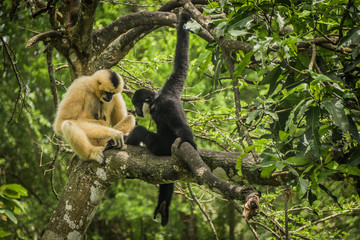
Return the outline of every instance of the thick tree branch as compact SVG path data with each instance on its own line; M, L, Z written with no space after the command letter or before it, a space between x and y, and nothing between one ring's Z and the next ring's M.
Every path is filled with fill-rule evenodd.
M27 43L26 46L26 48L28 48L32 46L38 42L40 41L49 42L55 40L61 40L63 36L62 37L62 32L53 30L49 30L49 31L44 32L36 35L30 38Z
M97 48L96 51L101 51L120 36L130 30L136 28L140 26L148 26L153 27L158 25L161 26L174 26L178 22L176 14L167 12L153 11L155 12L138 12L126 15L119 18L104 28L100 30L98 30L95 34L94 48Z
M190 169L193 174L194 172L196 181L200 184L204 184L212 190L222 194L225 197L229 199L236 199L244 201L248 195L256 190L250 187L250 188L245 187L233 184L225 181L215 176L207 166L202 159L197 151L189 144L185 142L179 148L178 145L180 139L177 139L173 145L172 150L173 155L178 159L183 160Z
M113 182L121 178L133 179L137 178L153 184L158 184L178 181L195 182L199 182L207 185L230 198L241 199L246 199L249 192L245 192L246 188L238 186L220 179L220 177L226 180L235 179L239 182L244 182L247 178L247 169L256 162L251 160L251 155L247 155L242 161L243 165L243 177L237 176L235 178L236 172L235 166L239 153L220 152L202 149L199 150L199 155L188 143L183 143L176 154L179 154L176 161L169 156L160 157L152 155L146 148L134 146L125 146L120 150L110 150L105 152L106 161L106 165L102 166L94 161L88 161L74 160L71 173L45 232L42 239L64 239L70 236L79 238L83 237L94 215L107 187ZM180 161L185 156L185 162L189 163L191 168L198 174L194 177L186 163ZM276 179L266 179L266 183L277 183ZM195 169L200 165L200 171ZM212 176L213 172L217 177Z
M96 58L94 63L95 69L99 69L110 68L115 65L126 56L128 52L132 49L135 44L149 33L161 26L142 26L131 30L124 34L119 37L100 53L100 55Z

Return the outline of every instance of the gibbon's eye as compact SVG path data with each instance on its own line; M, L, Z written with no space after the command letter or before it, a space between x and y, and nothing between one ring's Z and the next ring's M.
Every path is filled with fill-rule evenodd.
M112 100L114 93L110 92L106 92L106 90L103 95L103 100L107 102L110 102Z
M98 85L101 85L101 83L102 82L98 81Z
M150 101L150 99L145 99L144 101L145 103L149 103Z

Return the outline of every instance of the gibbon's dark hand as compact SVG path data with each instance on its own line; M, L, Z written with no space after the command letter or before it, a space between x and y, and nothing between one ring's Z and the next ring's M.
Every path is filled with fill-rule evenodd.
M114 148L115 143L113 139L112 139L108 141L105 147L104 151Z

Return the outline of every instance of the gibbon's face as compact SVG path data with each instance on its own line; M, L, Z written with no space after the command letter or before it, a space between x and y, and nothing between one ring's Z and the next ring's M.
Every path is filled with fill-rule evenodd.
M137 115L140 117L144 117L149 114L150 114L150 106L154 99L155 99L156 93L152 91L145 89L141 89L136 91L132 98L132 102L135 108L136 115Z
M93 76L94 80L96 80L97 88L96 94L100 100L101 101L109 102L113 99L113 95L122 91L123 85L123 80L120 75L115 72L111 70L98 70Z

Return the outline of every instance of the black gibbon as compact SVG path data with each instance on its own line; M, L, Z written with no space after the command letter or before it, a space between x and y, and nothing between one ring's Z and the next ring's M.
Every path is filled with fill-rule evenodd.
M123 135L129 133L135 125L135 119L133 115L128 115L125 103L121 93L124 83L120 75L111 70L99 70L91 76L83 76L75 80L68 89L57 110L54 126L55 133L63 137L65 141L69 143L71 147L78 156L85 160L94 160L102 164L104 160L103 151L108 148L117 147L122 147L124 142Z
M142 141L154 155L167 156L171 156L171 147L176 138L181 137L181 142L189 142L196 150L197 147L194 141L192 131L187 123L186 118L180 99L180 95L187 75L188 65L188 41L189 36L187 30L184 29L184 24L191 18L186 14L182 13L180 23L177 29L177 40L173 72L159 92L155 92L147 89L143 89L137 90L132 98L132 102L135 107L136 114L141 117L150 113L152 118L156 124L157 129L157 133L153 133L142 126L138 125L131 131L126 140L126 144L137 145ZM171 203L174 187L174 183L168 184L161 184L159 188L158 203L154 213L154 220L159 212L161 215L161 225L164 226L167 224L169 217L169 207Z

